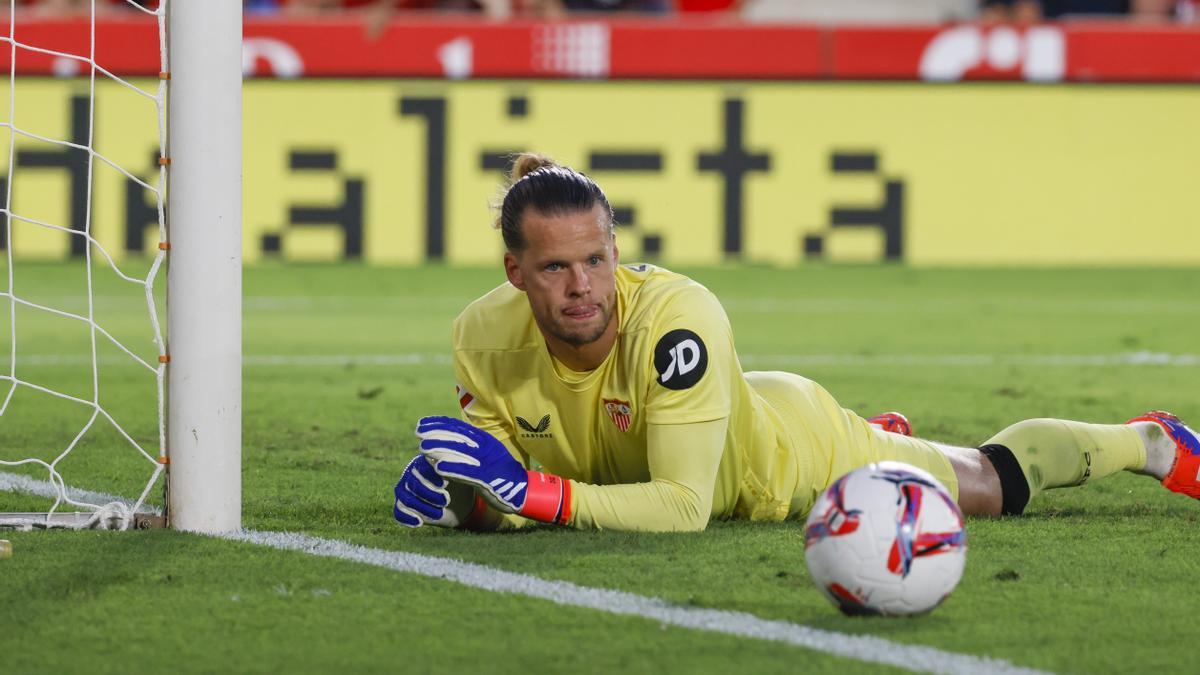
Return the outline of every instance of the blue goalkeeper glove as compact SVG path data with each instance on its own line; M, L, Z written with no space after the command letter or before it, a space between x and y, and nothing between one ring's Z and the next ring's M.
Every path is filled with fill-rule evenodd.
M449 528L460 527L468 523L476 507L475 490L467 484L451 484L435 472L431 463L422 455L418 454L406 467L394 489L395 501L393 515L400 524L413 529L425 524Z
M528 470L511 455L503 443L488 433L466 422L450 417L432 416L421 418L416 429L422 455L432 462L437 474L451 481L472 485L491 506L505 513L513 513L539 521L565 524L570 518L570 482L557 476Z

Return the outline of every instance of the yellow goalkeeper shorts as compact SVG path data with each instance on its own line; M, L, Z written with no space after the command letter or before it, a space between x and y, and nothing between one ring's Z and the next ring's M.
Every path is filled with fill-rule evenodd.
M789 517L804 518L821 492L839 477L852 470L876 461L891 460L908 463L930 472L949 489L954 498L958 498L958 482L948 458L931 442L880 430L852 411L844 408L820 385L799 375L783 372L747 372L745 376L748 383L777 413L783 425L780 436L790 442L795 453L808 453L798 464L802 467L810 467L810 476L800 475L798 484L790 486L770 486L777 490L791 489L793 495L789 509Z

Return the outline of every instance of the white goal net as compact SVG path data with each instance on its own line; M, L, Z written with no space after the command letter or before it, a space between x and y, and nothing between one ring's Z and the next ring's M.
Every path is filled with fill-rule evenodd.
M236 528L240 505L240 338L240 302L240 2L229 0L138 2L127 0L119 12L102 0L90 0L90 12L76 17L48 19L9 0L0 52L7 52L8 78L0 86L0 162L8 160L0 178L0 495L0 528L95 527L118 529L153 522L177 500L167 492L201 492L163 479L180 453L185 477L208 483L229 515L203 515L213 501L182 505L195 524L184 529L216 530ZM104 40L130 40L148 51L142 63L158 63L158 76L122 76L105 58L128 63L131 44L104 44ZM202 137L194 120L207 114L215 118L207 133L220 135L223 116L238 149L236 164L213 168L201 156L208 154L228 160L231 142ZM188 139L178 143L167 116L169 95L190 105ZM229 100L216 101L205 83L236 55L234 77L218 74ZM170 452L175 417L196 440L178 453ZM186 182L177 177L168 146L184 148ZM167 209L167 184L191 210L181 215ZM199 299L197 287L228 314L214 319ZM211 57L196 49L212 42L239 54ZM220 269L206 240L226 242L218 257L237 266ZM207 180L213 175L236 174L236 192ZM182 44L192 63L180 67L171 54L174 40ZM207 218L233 232L196 232ZM237 275L236 284L204 279L205 268L213 275ZM213 427L208 405L220 410L224 430ZM182 372L169 350L186 345ZM207 207L192 196L199 193L225 202ZM179 69L190 74L191 90L178 86ZM220 392L206 379L211 372L223 375ZM205 463L225 472L215 480L206 477ZM165 301L167 276L173 288L169 313ZM168 342L163 327L186 335ZM200 436L221 446L219 456ZM185 242L183 257L170 250Z

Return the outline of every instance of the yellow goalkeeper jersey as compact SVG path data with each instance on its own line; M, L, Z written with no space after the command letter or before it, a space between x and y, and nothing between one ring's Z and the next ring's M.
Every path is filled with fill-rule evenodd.
M616 273L618 337L605 362L590 372L574 372L552 358L523 292L506 283L469 305L453 323L453 349L458 395L465 419L497 437L526 465L572 480L571 524L576 527L651 530L700 529L712 518L737 517L779 521L796 512L806 512L814 498L811 454L792 447L778 413L748 384L738 360L728 318L715 296L696 281L653 265L620 266ZM493 516L493 524L503 527L519 524L520 518Z

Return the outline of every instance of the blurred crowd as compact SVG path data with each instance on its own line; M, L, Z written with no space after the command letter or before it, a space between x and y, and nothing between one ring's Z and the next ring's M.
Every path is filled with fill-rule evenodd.
M1027 22L1076 16L1102 16L1125 17L1140 21L1154 21L1175 20L1185 22L1196 22L1200 4L1195 0L984 0L981 9L981 18L988 20Z
M673 14L680 13L735 17L753 21L919 23L968 20L1034 22L1050 19L1094 18L1148 22L1200 22L1200 0L244 0L248 15L306 16L345 12L361 14L378 21L403 12L417 11L474 12L498 19L517 17L559 18L576 13ZM49 16L63 16L90 12L93 0L15 0L22 11ZM136 10L136 6L155 8L158 0L94 0L97 10L109 13Z

